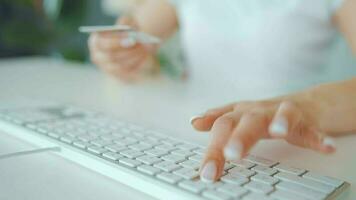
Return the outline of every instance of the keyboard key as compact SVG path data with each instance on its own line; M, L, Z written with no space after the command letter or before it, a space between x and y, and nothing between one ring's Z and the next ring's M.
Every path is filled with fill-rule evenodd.
M185 179L191 179L195 178L199 176L199 173L197 171L187 168L182 168L180 169L179 169L175 171L173 171L173 173L182 177Z
M307 173L303 175L303 177L309 179L323 183L329 185L334 186L336 188L340 187L344 182L344 181L333 178L332 177L324 176L314 172L307 172Z
M324 199L327 195L324 193L322 193L313 189L300 185L294 183L282 181L283 182L278 183L276 186L277 189L284 190L291 193L296 193L294 194L300 195L306 198L315 199L319 200L320 199Z
M134 150L143 151L153 148L151 147L153 146L146 144L135 144L128 147L132 149Z
M146 174L150 175L154 175L160 172L161 170L157 168L153 167L149 165L141 165L137 167L138 170Z
M226 171L231 169L236 166L230 163L225 163L224 166L224 170L226 170Z
M74 146L84 149L90 146L91 146L91 144L87 142L79 141L77 141L73 143Z
M248 161L246 160L242 160L238 161L232 161L231 163L237 166L249 169L255 166L256 166L256 164Z
M165 144L160 144L162 145L155 146L156 149L168 151L172 151L178 149L176 147L171 145Z
M290 182L305 186L306 187L317 190L321 192L329 194L329 193L333 192L334 188L335 187L326 184L311 180L311 179L302 178L302 177L287 173L281 172L279 173L277 173L274 177Z
M169 183L174 184L180 181L181 180L183 179L180 176L173 174L165 172L164 172L159 174L158 173L157 178Z
M120 154L126 157L131 158L135 158L143 155L145 154L139 151L133 150L124 150L126 151L121 151Z
M279 163L268 159L263 158L252 155L249 155L245 157L244 160L250 161L250 162L261 165L269 167L271 167Z
M137 158L136 159L141 162L148 165L150 165L163 161L159 158L154 156L147 155L143 155L145 156L141 156Z
M100 155L101 154L107 151L107 150L104 149L100 147L94 146L90 146L89 148L88 146L88 151L92 153Z
M251 177L251 180L253 180L257 182L260 182L265 184L272 185L276 184L280 180L274 177L268 176L270 175L262 174L259 173Z
M124 157L119 154L112 152L105 152L104 154L103 152L103 157L107 158L113 161L116 161Z
M258 193L251 193L247 194L247 195L243 197L243 200L276 200L273 198L271 198L265 195ZM288 199L282 199L285 200L290 200Z
M297 194L285 191L279 190L274 191L276 192L271 193L271 197L274 199L281 200L315 200L313 199L306 198Z
M227 184L225 185L221 186L223 187L218 187L217 190L226 194L235 198L240 197L248 193L248 190L242 187L239 187L234 184Z
M174 139L168 138L164 139L162 139L161 142L167 144L174 146L183 143L179 141Z
M170 152L167 151L155 149L152 149L144 151L145 153L155 156L159 157L162 156L166 155Z
M129 167L136 167L142 164L142 163L136 160L131 159L127 158L122 158L124 159L119 159L119 163L120 163Z
M199 162L203 162L201 161L205 158L201 155L194 155L192 156L191 156L187 159L193 160Z
M106 146L112 144L112 142L111 141L103 140L102 140L98 139L100 140L96 140L89 142L92 144L96 146L101 147Z
M62 136L64 137L60 137L60 140L66 143L70 144L76 141L77 141L79 140L73 137L67 136Z
M260 165L257 165L251 169L253 170L260 173L268 175L272 175L277 173L278 171L275 169L268 167Z
M245 177L250 177L255 174L256 174L256 172L251 170L236 166L236 167L233 168L228 171L229 173L239 175Z
M199 193L205 189L206 187L206 185L200 182L189 180L185 180L187 181L183 181L178 184L178 186L184 189L194 193Z
M249 179L245 177L239 175L233 174L227 174L223 176L220 179L224 182L237 185L242 185L250 181L249 180Z
M182 167L172 162L166 161L164 161L159 163L154 164L154 166L166 172L170 172L174 170L176 170Z
M119 145L124 145L128 146L126 145L131 145L139 142L138 141L138 140L131 138L126 138L122 140L114 140L114 144L115 143Z
M179 150L175 150L170 153L172 154L185 157L193 156L194 154L194 153L188 150L184 150L180 149Z
M176 145L176 147L180 149L185 150L191 151L198 148L196 145L189 144L185 143L181 144Z
M200 163L192 160L188 160L181 162L180 165L186 168L195 169L193 170L198 170L200 167Z
M170 154L165 156L164 156L161 158L167 161L173 162L174 163L178 163L186 160L186 158L182 156L179 156Z
M122 145L112 144L113 145L108 145L104 147L106 149L113 152L119 152L124 150L128 150L126 146Z
M228 195L222 192L221 192L214 190L207 190L202 193L203 196L209 198L207 199L216 200L227 200L231 199L231 196Z
M77 137L79 138L78 139L85 142L89 142L94 140L98 138L97 136L89 135L81 135Z
M193 150L194 153L201 155L205 155L206 151L206 149L204 148L199 147L199 148Z
M290 173L291 173L298 176L306 172L306 170L297 168L296 167L292 167L284 164L279 163L281 164L279 164L273 167L276 169L283 172Z
M244 187L254 192L258 192L260 193L267 194L274 190L274 188L272 186L258 182L252 181L244 185Z

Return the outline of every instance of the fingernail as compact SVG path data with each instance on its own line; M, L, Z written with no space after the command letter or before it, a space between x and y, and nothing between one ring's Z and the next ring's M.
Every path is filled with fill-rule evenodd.
M200 177L202 181L209 183L214 182L215 177L217 172L217 168L215 163L214 161L210 161L206 163L202 171L201 172Z
M226 147L224 149L224 155L227 160L240 160L241 156L241 155L243 148L242 144L239 142L234 141L230 141Z
M269 131L271 135L278 136L283 136L287 135L288 129L288 123L286 119L284 118L278 118L274 120L269 127Z
M130 37L126 37L128 38L123 39L120 41L120 45L125 48L128 48L134 46L136 44L136 40Z
M334 140L330 137L325 137L323 140L323 145L326 147L336 148L336 145Z
M190 118L190 123L193 124L195 120L203 118L204 114L198 114L200 115L196 115Z

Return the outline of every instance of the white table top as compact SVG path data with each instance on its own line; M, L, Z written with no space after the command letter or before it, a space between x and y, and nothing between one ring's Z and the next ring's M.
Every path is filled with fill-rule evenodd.
M200 134L193 131L188 122L191 116L208 108L219 104L224 101L218 100L207 101L203 98L199 98L199 93L191 90L190 83L165 80L150 81L144 84L124 85L98 72L95 68L43 58L18 59L0 60L0 102L10 102L15 99L26 98L48 99L73 103L89 108L95 108L113 114L126 120L164 131L179 138L188 140L202 144L208 144L209 134ZM55 199L153 199L148 196L121 184L59 157L44 153L28 156L9 159L0 161L0 179L6 181L0 181L0 199ZM347 200L356 198L356 159L352 155L356 150L356 135L350 135L336 139L338 149L336 153L330 156L321 155L314 152L289 145L282 141L262 141L252 150L254 154L318 172L343 179L352 184ZM30 149L31 145L0 132L1 136L0 145L0 154L11 152L17 150ZM228 99L226 103L233 101L235 99Z

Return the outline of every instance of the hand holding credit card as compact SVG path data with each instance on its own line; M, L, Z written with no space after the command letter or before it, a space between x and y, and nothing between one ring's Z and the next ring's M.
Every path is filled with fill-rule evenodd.
M159 44L161 43L161 39L157 37L143 32L139 32L133 29L132 27L124 25L114 25L112 26L83 26L79 27L79 31L83 33L105 32L120 32L127 33L127 39L121 41L121 45L124 47L129 47L135 45L136 43L147 44Z

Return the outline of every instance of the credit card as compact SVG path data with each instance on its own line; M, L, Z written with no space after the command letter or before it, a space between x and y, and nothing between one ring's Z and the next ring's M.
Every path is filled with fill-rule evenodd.
M143 44L159 44L161 43L161 39L155 36L151 35L147 33L135 31L132 27L124 25L113 25L111 26L83 26L79 27L79 31L83 33L105 32L127 32L128 36L130 39Z
M109 32L116 31L123 32L133 30L130 26L122 25L113 25L111 26L81 26L79 27L79 31L83 33L103 32Z

